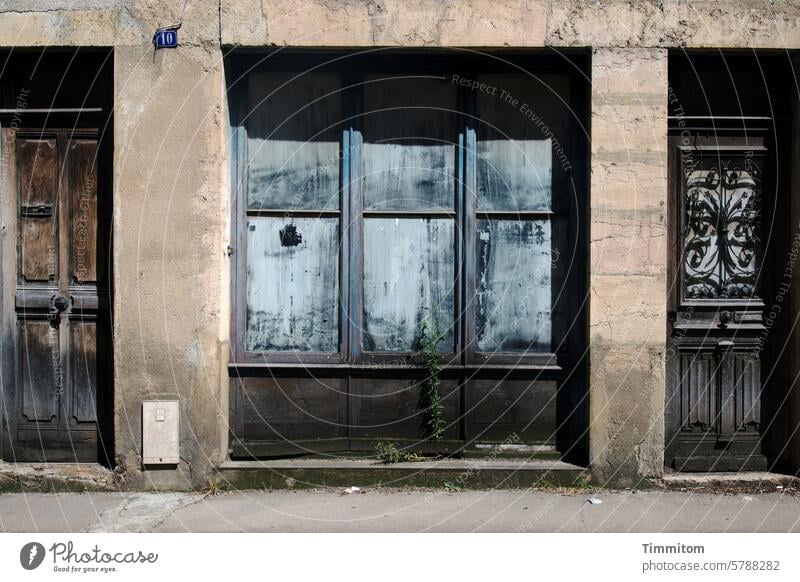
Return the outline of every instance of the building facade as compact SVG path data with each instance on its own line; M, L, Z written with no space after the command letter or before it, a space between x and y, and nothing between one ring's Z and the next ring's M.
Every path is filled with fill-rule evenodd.
M198 0L181 3L99 0L0 2L2 170L2 330L3 460L101 463L116 469L134 487L171 488L203 485L226 466L285 456L374 454L378 442L426 452L476 454L500 444L522 456L547 455L588 469L597 482L624 483L673 471L771 471L794 474L800 469L797 315L800 299L794 266L800 244L800 112L796 74L800 44L800 2L745 0L733 2L492 0ZM178 47L157 49L152 40L159 29L177 30Z

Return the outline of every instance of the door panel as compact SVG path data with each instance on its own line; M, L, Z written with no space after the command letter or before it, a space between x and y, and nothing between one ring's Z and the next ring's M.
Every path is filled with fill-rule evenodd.
M97 338L96 323L92 321L72 321L71 326L71 362L73 393L71 417L76 422L81 423L97 421L97 400L96 396L97 382Z
M57 420L59 395L58 388L60 380L57 376L60 354L60 343L58 334L54 332L48 321L34 320L21 320L19 324L19 364L23 406L22 414L25 420L32 423L51 423Z
M700 132L687 142L684 136L670 138L670 198L672 222L678 227L672 234L673 292L670 297L669 377L667 391L667 463L676 469L696 471L765 470L767 460L761 448L763 420L761 416L763 340L768 331L764 325L762 297L768 296L763 268L766 263L763 229L764 208L770 205L765 184L769 182L769 157L763 136L728 135L723 138Z
M715 374L716 373L713 353L709 351L695 351L687 353L682 353L680 360L680 374L682 385L681 400L681 416L680 425L682 430L694 430L707 431L713 425L713 402Z
M318 377L311 378L251 377L235 379L234 402L235 415L232 419L233 436L231 440L231 454L235 459L268 454L292 454L346 449L347 421L347 380L342 378Z
M734 430L745 431L757 431L761 422L761 401L760 397L761 387L761 363L757 353L747 352L734 352L729 361L733 368L732 375L735 382L734 399L735 411Z
M6 176L16 176L15 189L4 190L17 199L15 216L6 222L16 224L16 287L13 291L16 337L14 348L16 367L16 417L11 424L11 445L6 457L18 461L54 461L87 462L102 460L99 450L98 423L101 419L98 406L98 383L105 390L98 357L98 325L107 325L109 320L102 304L100 291L105 283L104 275L98 271L98 250L105 245L98 203L98 140L96 130L20 130L6 129L3 137L9 155L4 158ZM3 252L8 256L10 246L6 237Z
M57 223L57 178L58 166L56 140L52 138L18 138L17 143L17 162L19 218L18 216L19 240L18 250L19 254L18 268L20 279L29 282L45 282L54 280L57 266L55 259Z
M412 443L425 439L421 428L423 415L420 409L420 400L422 384L422 378L405 378L399 376L391 378L352 378L350 383L352 396L350 411L351 415L351 434L354 439L409 439ZM442 379L439 389L441 395L445 425L443 440L453 440L459 437L458 425L459 403L460 395L458 381L454 379Z
M473 438L480 442L501 442L516 435L521 442L543 445L555 445L558 428L556 413L557 381L497 378L491 379L472 380L467 382L467 408L469 416L468 422Z
M95 166L97 162L97 142L93 139L72 139L68 148L65 166L68 176L71 199L70 228L70 283L84 284L97 282L97 183Z

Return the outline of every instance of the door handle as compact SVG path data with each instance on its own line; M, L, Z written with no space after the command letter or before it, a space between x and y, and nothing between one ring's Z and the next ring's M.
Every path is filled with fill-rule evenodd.
M58 294L51 296L50 307L48 313L48 319L52 327L58 327L60 320L60 314L69 308L70 302L68 298L63 295Z

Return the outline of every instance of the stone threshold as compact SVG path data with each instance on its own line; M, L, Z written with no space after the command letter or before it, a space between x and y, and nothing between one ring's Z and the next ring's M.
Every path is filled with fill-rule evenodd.
M670 473L657 480L657 484L668 490L707 490L715 492L724 492L728 490L732 492L748 491L755 492L773 492L783 490L789 492L800 492L800 479L796 476L767 472L720 472L718 473Z
M97 463L15 463L0 461L0 493L13 492L45 492L68 491L75 492L98 491L116 491L120 488L117 485L113 471Z
M559 460L537 459L528 460L503 458L491 459L474 458L431 460L386 464L370 459L340 459L296 458L264 461L227 461L218 468L217 486L228 489L281 489L335 487L445 487L453 490L468 489L511 489L526 488L587 487L589 470Z

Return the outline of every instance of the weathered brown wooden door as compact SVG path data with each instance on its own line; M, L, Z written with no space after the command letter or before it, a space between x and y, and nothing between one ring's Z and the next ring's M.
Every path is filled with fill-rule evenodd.
M106 381L110 349L106 297L107 279L104 267L107 241L98 205L98 132L94 130L41 129L3 129L3 198L4 374L4 400L7 405L5 458L20 461L92 462L104 459L103 440L99 435L100 412L108 389Z
M670 181L672 276L670 280L668 378L666 410L666 464L679 471L765 470L768 465L761 443L765 423L762 414L762 369L766 369L764 344L768 336L764 313L769 278L764 267L769 246L769 221L774 205L769 152L763 134L692 130L684 130L670 138Z

